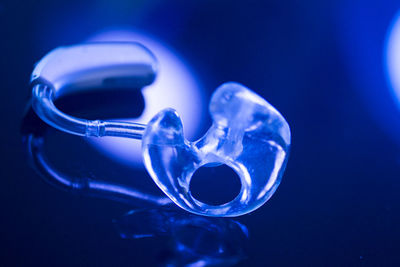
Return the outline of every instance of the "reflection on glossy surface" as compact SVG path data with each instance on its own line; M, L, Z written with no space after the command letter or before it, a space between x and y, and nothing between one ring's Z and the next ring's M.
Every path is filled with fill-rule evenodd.
M132 210L114 222L120 237L126 239L140 239L142 238L166 236L172 241L172 250L169 256L165 258L163 264L166 266L232 266L246 257L246 247L249 236L247 228L242 224L234 220L225 218L215 218L203 217L163 208L158 209L138 210Z
M150 207L131 211L114 222L120 236L125 239L139 239L147 237L166 237L172 242L166 242L164 249L168 252L160 259L162 266L233 266L246 257L246 248L249 234L246 226L234 220L223 218L209 218L186 213L179 210L174 210L174 205L167 205L172 203L169 198L154 196L129 186L98 180L93 177L75 177L61 172L49 163L44 152L44 145L45 139L43 132L24 135L23 140L29 160L33 168L48 182L64 190L85 195L106 198L117 201L122 201L138 207Z
M171 204L172 202L166 197L160 197L149 194L128 186L94 179L87 177L72 177L59 171L49 163L44 154L43 151L44 138L31 134L23 137L23 142L26 147L28 158L32 166L39 175L47 182L55 186L64 190L85 195L90 195L122 201L130 203L137 201L146 202L150 204L163 205Z

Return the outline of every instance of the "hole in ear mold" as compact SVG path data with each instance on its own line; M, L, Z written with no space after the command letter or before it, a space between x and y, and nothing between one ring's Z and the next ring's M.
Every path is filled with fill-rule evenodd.
M216 167L216 164L209 164L208 166L204 166L198 169L193 175L191 179L190 186L190 191L192 196L199 201L209 205L221 205L227 203L231 201L239 194L241 187L241 182L239 177L234 170L226 165L220 165Z

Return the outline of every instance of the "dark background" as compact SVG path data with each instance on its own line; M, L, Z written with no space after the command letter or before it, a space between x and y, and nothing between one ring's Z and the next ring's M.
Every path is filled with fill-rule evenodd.
M399 266L400 232L400 155L400 115L385 78L384 43L388 30L400 7L397 1L300 1L132 1L123 0L104 1L0 1L1 96L0 110L2 126L0 131L1 165L0 266L155 266L168 243L157 239L121 240L113 228L112 219L131 209L127 205L95 198L75 196L52 187L42 181L27 164L21 140L20 128L29 92L29 77L35 63L47 52L58 46L78 43L106 27L132 27L151 34L164 41L188 61L201 79L208 97L220 83L231 80L241 82L268 100L285 116L292 129L292 149L286 172L278 190L268 203L253 213L236 219L248 227L250 234L247 256L238 266ZM65 161L84 153L72 149L57 153ZM65 142L77 143L76 138L63 136Z

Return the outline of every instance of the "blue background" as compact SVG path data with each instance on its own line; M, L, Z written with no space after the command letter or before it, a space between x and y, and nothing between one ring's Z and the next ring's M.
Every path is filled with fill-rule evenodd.
M56 1L13 1L0 2L1 99L0 110L2 126L0 133L1 140L0 233L1 240L0 261L5 266L158 266L162 254L170 248L168 242L158 239L122 240L116 232L111 220L131 209L129 205L101 199L77 196L56 189L43 182L28 165L21 142L20 126L29 94L29 78L34 63L56 46L79 43L94 33L110 27L131 27L151 34L169 45L189 62L200 78L207 97L220 83L233 80L244 84L271 102L286 118L292 128L292 149L286 172L278 190L268 203L251 214L236 219L248 227L250 233L246 258L238 266L399 266L400 222L400 116L385 76L384 45L388 30L400 7L396 1L263 1ZM96 169L98 160L109 160L99 155L89 161L84 154L94 153L82 140L59 133L54 134L63 140L63 149L57 147L57 138L49 146L50 153L69 170L106 175L114 173L115 163L104 163L100 170ZM122 174L148 179L142 170L119 167ZM211 198L219 192L208 188L198 189L209 192Z

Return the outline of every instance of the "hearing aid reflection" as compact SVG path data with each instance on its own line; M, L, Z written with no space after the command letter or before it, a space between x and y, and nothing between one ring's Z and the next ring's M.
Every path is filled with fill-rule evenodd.
M178 209L174 206L169 198L152 195L135 188L125 185L102 181L94 176L88 177L75 177L61 171L47 160L45 149L46 139L51 139L55 131L46 131L44 127L39 131L28 133L29 125L35 125L35 121L26 119L27 125L23 125L23 140L29 160L34 170L46 181L64 190L83 195L110 199L117 201L121 201L140 208L128 212L113 222L117 232L121 238L139 242L144 238L154 238L163 237L168 239L161 248L159 260L162 266L232 266L245 259L249 234L246 226L231 218L216 218L200 216L188 213Z
M172 245L164 248L161 252L164 256L160 258L164 266L232 266L246 258L246 251L249 235L247 227L235 220L224 218L212 218L199 216L165 208L155 208L157 209L137 210L132 210L120 218L113 221L116 228L121 238L135 240L147 238L167 237Z

